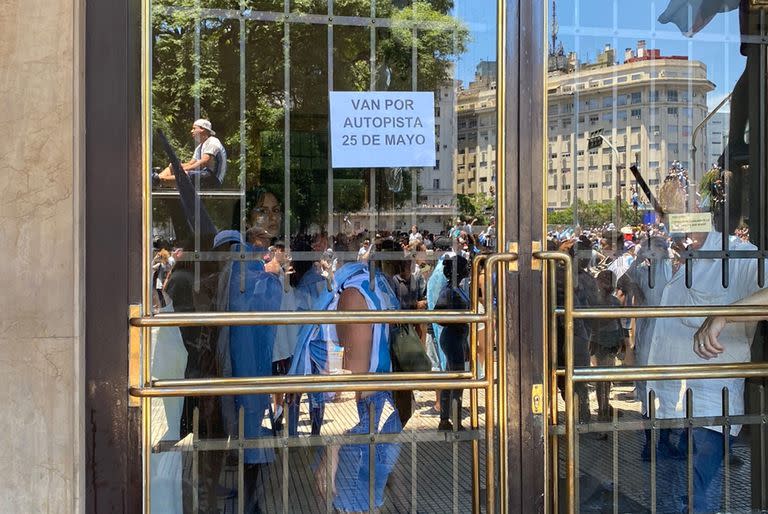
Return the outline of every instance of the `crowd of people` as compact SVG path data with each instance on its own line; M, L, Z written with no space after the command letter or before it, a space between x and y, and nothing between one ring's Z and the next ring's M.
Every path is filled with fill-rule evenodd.
M180 196L170 207L176 242L159 244L152 266L157 312L208 312L412 310L469 309L470 267L475 256L496 249L495 219L476 235L474 219L458 218L437 235L413 225L409 232L341 232L332 236L319 229L300 229L298 234L283 234L283 207L277 194L263 187L250 190L246 199L246 232L215 226L196 192L203 179L214 180L224 155L215 144L203 146L213 135L209 121L197 120L192 131L193 137L207 136L190 162L170 165L157 179L175 184ZM655 223L619 228L610 223L594 228L555 227L548 233L548 248L572 255L575 307L690 306L764 302L764 291L757 286L757 259L732 259L725 272L720 259L697 258L693 266L685 259L689 251L755 250L738 215L723 216L727 183L723 177L712 182L710 192L696 198L698 212L711 212L712 227L707 231L687 231L671 226L668 214L685 212L690 202L686 169L674 164L660 189L659 204L662 214ZM165 330L156 339L176 337L185 378L246 377L432 370L463 371L469 358L469 327L465 324L398 326L386 324L317 324L294 326L185 327ZM749 361L756 320L744 325L725 318L667 318L574 320L575 366L611 366L621 360L642 366ZM193 408L205 413L198 437L238 436L237 411L244 410L246 438L270 437L283 429L283 418L288 412L288 434L297 435L302 395L258 395L185 399L177 414L165 405L166 416L176 416L166 437L183 439L191 430ZM369 445L344 445L323 449L317 469L317 487L340 512L362 512L383 506L386 481L398 458L398 444L375 444L374 506L369 505ZM730 414L744 413L744 379L732 378L721 380L659 380L635 383L644 414L664 418L685 417L686 388L693 394L695 416L716 416L722 413L722 387L730 389ZM678 430L661 430L656 449L647 433L644 459L653 453L676 460L693 451L695 511L719 505L707 492L724 458L723 437L735 436L741 427L733 425L729 435L716 427L693 428L694 449ZM398 433L411 418L412 393L375 392L355 394L358 420L348 433ZM245 450L246 512L260 512L263 501L256 483L275 458L273 449L257 447ZM208 451L199 461L203 501L212 508L217 503L223 459ZM440 414L439 430L461 430L461 391L436 392L434 410ZM306 400L312 435L322 434L326 404L334 395L311 393ZM610 401L611 383L596 384L597 421L609 421L614 414ZM592 419L587 385L576 385L581 422ZM173 505L186 505L191 497L188 484L168 486L182 495ZM214 259L185 259L186 248L213 255ZM563 304L565 280L558 278L558 303ZM202 161L213 169L195 174ZM153 502L174 496L153 493ZM558 341L563 342L564 326L560 323ZM648 404L649 392L655 392L655 404ZM683 508L690 500L682 493ZM401 356L423 354L423 359Z
M574 303L576 308L649 307L697 306L765 303L768 296L758 285L758 259L732 257L757 249L749 240L749 228L740 224L739 204L725 201L728 181L724 171L696 200L696 212L712 222L710 228L686 229L679 221L672 224L670 214L687 212L688 185L682 169L674 166L658 195L662 213L655 223L617 228L611 223L589 229L556 227L548 233L548 248L565 252L572 256L574 280ZM628 365L651 366L749 362L757 321L764 318L678 317L626 319L575 319L573 328L574 362L576 367L613 366L622 361ZM683 512L691 501L695 512L717 511L720 505L721 492L715 481L725 456L723 437L734 438L742 427L732 424L728 430L715 426L691 428L693 447L689 449L687 433L682 429L659 430L656 448L651 446L651 430L645 430L646 438L641 457L649 461L654 451L659 459L670 459L674 473L665 479L664 490L678 498ZM692 395L694 417L721 416L723 411L723 387L729 390L729 415L744 414L744 378L722 379L654 380L635 382L635 393L647 418L652 412L656 418L679 418L687 416L687 394ZM610 382L594 384L597 403L596 422L613 420L614 412L610 403ZM575 387L580 422L595 421L589 400L589 385L578 382ZM693 499L688 497L686 464L689 452L693 455ZM564 363L564 328L561 318L558 333L560 363ZM726 252L731 258L727 267L720 258L690 252ZM559 277L558 301L562 306L564 280ZM605 438L605 434L595 433L594 437Z
M277 194L263 187L250 190L246 199L247 231L216 227L196 192L200 179L185 162L164 170L159 180L172 181L181 195L167 202L176 239L172 242L158 240L153 265L157 312L222 312L469 309L470 268L473 258L496 244L494 220L479 234L474 234L474 219L460 219L437 235L413 226L409 232L341 233L331 237L321 230L303 231L288 238L283 232L283 209ZM317 324L296 326L274 325L162 328L154 329L153 377L162 378L195 378L381 373L396 371L465 370L469 356L469 327L465 324ZM289 435L298 435L303 394L165 399L161 408L168 425L164 440L181 440L193 430L193 409L200 409L199 438L245 437L250 439L274 436L286 429ZM383 505L387 479L398 459L399 444L378 442L374 448L374 506L369 506L369 444L351 444L319 449L315 484L322 495L329 495L338 512L365 512ZM355 394L358 421L347 433L399 433L412 416L412 392L375 391ZM153 506L163 512L179 511L193 500L190 484L168 479L169 462L179 469L187 457L163 454L153 458ZM263 512L265 489L257 485L276 458L273 448L248 448L245 452L245 512ZM201 510L215 508L223 492L219 479L226 457L219 452L203 452L198 460ZM434 414L440 413L439 430L462 430L461 390L436 392ZM311 435L323 434L325 407L335 394L310 392L306 401ZM211 126L198 120L191 133L196 137ZM238 434L238 412L244 412L244 434ZM183 367L169 367L168 362L183 362ZM196 251L207 258L189 257Z

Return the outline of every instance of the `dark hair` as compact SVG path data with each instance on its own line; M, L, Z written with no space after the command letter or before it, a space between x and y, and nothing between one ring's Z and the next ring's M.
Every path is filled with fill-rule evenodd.
M456 284L468 276L470 271L469 262L467 259L460 255L456 255L451 257L446 257L443 261L443 276L451 283L453 283L454 275L456 279Z

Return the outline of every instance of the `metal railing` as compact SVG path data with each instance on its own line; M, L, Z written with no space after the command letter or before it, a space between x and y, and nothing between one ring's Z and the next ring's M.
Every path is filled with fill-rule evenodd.
M653 402L649 402L649 421L637 420L619 423L616 418L611 422L583 425L576 422L578 399L574 391L575 384L593 382L740 378L768 376L768 363L693 364L637 367L576 367L574 361L574 319L664 318L721 316L738 317L766 316L768 306L753 305L745 306L729 306L721 305L686 307L574 308L573 265L570 255L560 252L538 252L533 257L547 261L548 349L545 353L549 363L547 367L549 443L551 476L548 477L553 512L558 512L558 473L559 465L558 436L565 436L565 463L566 513L573 514L578 510L578 457L577 434L584 431L597 432L670 428L676 427L687 428L717 425L758 424L764 433L768 420L765 409L764 390L761 386L761 406L759 415L733 415L728 412L727 389L724 396L722 417L693 417L693 397L690 389L686 394L686 414L685 418L656 420ZM565 367L559 367L557 361L557 317L562 317L564 328ZM555 268L558 263L564 268L564 303L562 308L557 306ZM565 420L562 426L558 418L557 397L557 377L564 377ZM688 454L689 498L692 498L692 452ZM655 469L655 453L651 451L652 469ZM688 505L692 513L693 501ZM614 483L614 496L618 487ZM655 513L655 497L652 507ZM693 437L689 430L687 438Z
M143 407L149 410L148 400L152 398L177 397L194 397L278 393L361 392L369 391L470 389L470 435L479 433L478 390L485 391L486 489L485 512L493 512L497 489L494 485L497 465L494 454L496 408L493 363L498 362L500 366L506 361L506 345L499 345L494 359L494 344L487 344L485 350L486 374L480 377L477 361L478 324L484 323L488 341L494 341L496 336L496 316L494 310L493 291L503 280L494 283L494 271L500 278L505 271L504 264L517 260L517 255L512 253L478 257L472 269L470 311L328 311L167 314L129 318L130 325L142 333L141 382L130 387L130 395L144 399ZM258 325L386 323L467 323L471 325L470 340L470 372L428 373L353 374L334 376L232 377L161 380L151 380L151 327L162 327ZM480 513L479 440L475 437L465 437L472 441L472 498L473 512ZM144 465L149 466L152 449L150 441L150 413L144 412ZM485 269L483 302L484 314L479 313L479 296L480 274ZM145 483L145 509L149 512L151 497L151 479ZM385 436L376 434L376 441L399 441L404 436ZM505 488L499 484L498 490L503 505ZM244 441L237 441L238 449L246 448ZM212 442L215 448L221 447L221 442ZM500 457L498 465L504 467L504 459ZM503 375L501 367L497 376Z

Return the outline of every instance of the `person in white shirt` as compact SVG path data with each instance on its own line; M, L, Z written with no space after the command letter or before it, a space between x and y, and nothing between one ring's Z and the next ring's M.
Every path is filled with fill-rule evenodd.
M409 235L409 245L410 245L416 242L420 242L424 239L422 235L419 231L417 225L413 225L411 228L411 231Z
M361 247L358 252L357 261L367 263L371 255L373 248L370 242L367 238L363 243Z
M742 363L751 361L751 345L757 324L753 321L726 324L720 319L705 320L693 317L677 318L658 318L650 329L647 361L648 365L704 364L715 355L720 363ZM729 263L727 289L722 282L722 263L720 259L696 259L692 266L692 287L686 287L685 270L681 263L667 260L656 263L659 268L655 288L659 288L659 306L695 306L731 304L757 294L760 289L757 282L757 259L731 259ZM661 418L680 418L686 416L686 392L689 388L693 397L693 417L710 417L723 415L723 387L729 390L729 415L744 414L744 378L721 379L659 380L647 382L648 391L655 391L657 399L656 417ZM719 511L721 491L708 491L721 467L724 457L723 430L720 425L693 429L694 447L686 449L693 452L694 472L694 511L699 512ZM739 217L737 211L730 214L731 225L723 235L720 213L715 212L713 217L714 231L690 234L692 241L691 250L713 251L722 250L723 237L728 237L728 248L732 252L757 250L755 246L729 234L734 233ZM682 508L686 509L688 501L685 480L671 482L681 488ZM679 476L686 477L686 461L680 461ZM739 424L730 427L730 436L736 436L742 428ZM714 211L719 211L724 202L719 200ZM715 341L710 336L716 332Z
M211 188L221 188L227 169L227 156L225 148L219 139L214 137L216 133L213 129L210 121L206 119L198 119L192 124L191 135L197 145L191 159L187 162L181 164L182 169L189 175L196 187ZM169 183L175 181L173 172L170 165L155 176L161 182Z

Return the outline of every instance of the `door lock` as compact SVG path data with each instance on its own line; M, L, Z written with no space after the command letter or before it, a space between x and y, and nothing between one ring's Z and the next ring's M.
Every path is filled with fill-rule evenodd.
M533 384L531 394L531 410L534 415L539 415L543 414L543 384Z

